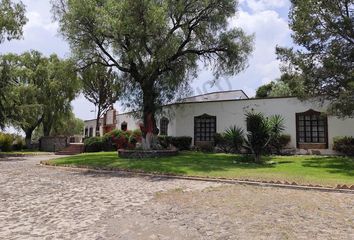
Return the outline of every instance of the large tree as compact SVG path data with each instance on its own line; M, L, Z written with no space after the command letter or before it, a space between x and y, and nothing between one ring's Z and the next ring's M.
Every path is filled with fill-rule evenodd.
M70 102L74 99L79 89L78 79L76 74L76 70L71 61L65 60L61 60L55 55L50 56L49 58L36 51L31 51L20 55L10 54L2 56L3 61L5 61L9 69L8 73L9 79L13 79L14 83L7 89L9 98L8 117L8 124L20 128L25 132L27 144L30 148L33 131L40 125L43 124L44 135L48 136L56 120L71 110Z
M82 71L82 91L84 95L87 100L94 104L97 109L96 122L96 137L99 133L99 123L100 119L105 112L116 102L117 102L121 94L121 84L118 80L118 76L112 70L112 68L107 68L101 64L95 64L89 66Z
M331 102L331 109L333 113L343 116L350 116L354 114L354 0L291 0L291 7L289 16L290 20L290 27L293 31L293 36L294 42L300 46L299 50L281 48L277 48L278 57L284 62L283 69L286 73L294 74L292 73L301 74L304 86L305 93L309 96L321 96Z
M0 0L0 44L7 40L18 39L22 36L23 32L23 27L27 20L25 16L25 7L21 2L15 3L9 0ZM5 125L9 109L10 109L9 97L7 94L9 87L15 82L9 76L9 66L5 59L1 59L0 66L0 128L3 128Z
M82 64L93 64L98 57L106 67L115 67L128 93L130 106L138 107L142 112L145 129L145 135L156 131L155 114L161 104L171 101L182 88L186 88L191 79L197 75L198 66L201 62L213 70L216 76L223 74L232 75L237 73L245 68L248 56L252 50L252 36L247 36L240 28L228 25L228 20L236 14L237 0L120 0L54 0L54 10L59 21L62 34L67 38L73 51Z
M80 84L77 75L77 70L75 64L70 60L64 60L60 59L57 55L53 54L47 60L47 65L45 66L47 74L46 78L40 87L42 91L40 97L43 103L43 128L44 136L49 136L53 127L60 118L66 118L71 112L71 102L76 98L77 94L80 89Z

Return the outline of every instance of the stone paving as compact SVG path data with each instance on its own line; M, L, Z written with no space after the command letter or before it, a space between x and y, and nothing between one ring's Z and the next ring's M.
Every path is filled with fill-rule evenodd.
M36 157L10 158L0 158L0 239L79 239L83 240L90 239L354 239L354 195L348 194L312 192L306 191L223 184L193 181L155 178L132 177L121 174L92 174L55 169L38 166L39 161L56 156L38 156Z

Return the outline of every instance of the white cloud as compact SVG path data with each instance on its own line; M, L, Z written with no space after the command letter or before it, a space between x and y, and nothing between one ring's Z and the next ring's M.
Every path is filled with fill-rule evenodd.
M286 0L241 0L240 3L245 5L253 11L256 12L265 10L270 9L276 9L281 8L286 6L288 1Z
M287 46L291 40L290 37L290 30L287 21L279 15L277 11L273 10L268 10L253 12L246 12L241 9L236 17L235 17L230 21L230 25L239 27L249 34L255 34L255 48L249 62L249 68L242 73L234 77L232 82L234 88L242 88L247 89L247 92L252 96L258 86L268 83L274 80L280 76L279 63L276 59L275 50L276 45Z
M50 17L39 13L35 11L31 11L26 14L28 21L24 28L24 37L34 37L32 36L33 30L34 28L43 30L47 31L51 34L57 34L58 27L58 23L57 22L53 22Z

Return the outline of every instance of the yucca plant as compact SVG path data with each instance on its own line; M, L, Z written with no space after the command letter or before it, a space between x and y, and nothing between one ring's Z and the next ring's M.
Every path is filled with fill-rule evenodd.
M284 118L279 115L274 115L268 118L267 118L261 113L257 113L251 112L246 114L247 130L247 137L245 141L245 147L251 151L254 156L255 162L261 163L261 156L266 150L270 142L274 142L276 143L278 139L280 139L285 128L284 122Z
M262 113L256 113L250 112L246 114L247 132L245 142L245 147L251 151L254 156L254 162L261 163L261 155L265 150L268 144L271 139L270 128L268 120Z

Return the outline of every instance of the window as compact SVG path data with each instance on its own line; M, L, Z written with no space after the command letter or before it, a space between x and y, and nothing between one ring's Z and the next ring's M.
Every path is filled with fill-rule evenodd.
M127 131L128 127L128 126L126 122L123 122L121 125L121 130L123 131Z
M169 120L167 118L163 117L160 121L160 135L166 135L167 137L168 133L168 128Z
M88 137L89 132L88 128L85 128L85 134L84 132L85 137Z
M214 136L216 132L216 116L212 116L205 114L204 115L196 117L195 116L194 123L194 130L195 140L196 142L201 141L210 141L208 142L214 141Z
M298 144L304 143L308 143L327 144L327 134L328 130L327 121L327 116L323 115L319 112L312 110L302 113L296 113L297 136L297 140Z
M93 127L90 127L89 130L89 137L93 137Z

